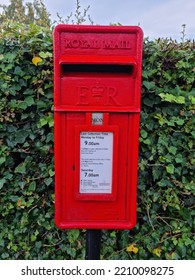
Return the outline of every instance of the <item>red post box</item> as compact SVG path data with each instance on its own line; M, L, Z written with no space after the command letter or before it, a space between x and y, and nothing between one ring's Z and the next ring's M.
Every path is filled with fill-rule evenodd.
M54 35L54 129L55 165L55 221L57 226L61 228L122 229L129 229L136 225L136 201L138 154L138 146L140 111L140 99L142 56L142 46L143 36L142 31L139 27L99 26L81 26L59 25L55 28Z

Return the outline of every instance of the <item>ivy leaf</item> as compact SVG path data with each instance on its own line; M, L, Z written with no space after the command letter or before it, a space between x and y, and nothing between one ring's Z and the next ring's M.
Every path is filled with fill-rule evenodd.
M161 256L162 249L160 248L155 248L153 251L154 254L159 257Z
M44 178L44 182L48 187L53 181L53 179L51 178L46 178L45 180Z
M144 81L143 80L143 84L146 88L146 89L150 91L151 90L155 89L155 83L154 82Z
M175 158L176 163L182 163L184 160L181 154L177 154Z
M15 169L15 173L25 174L26 172L26 163L22 163L18 165Z
M34 105L35 102L33 96L29 96L25 98L25 101L29 107L33 105Z
M170 164L166 166L166 169L167 173L173 174L174 173L174 169L175 169L173 165L174 164Z
M80 232L78 229L71 229L73 230L69 230L69 232L67 234L68 239L70 243L72 243L76 241L78 239Z
M145 139L146 138L148 134L147 131L142 129L140 132L141 137Z
M32 62L35 66L39 65L37 64L43 61L43 59L41 57L37 56L36 56L32 58Z
M168 147L168 150L171 154L176 155L177 149L177 148L173 146L169 146L171 147Z
M52 57L52 56L51 52L45 52L41 51L39 54L41 58L43 58Z
M126 249L127 252L132 252L136 254L137 254L139 250L138 247L137 248L135 243L133 243L129 245Z
M29 191L35 191L36 187L36 182L34 181L30 183L29 188L28 186Z
M176 96L172 94L166 93L160 93L159 96L161 97L163 101L168 101L166 102L181 104L185 104L185 98L182 96Z
M0 189L4 187L3 186L6 181L3 177L1 180L0 178Z

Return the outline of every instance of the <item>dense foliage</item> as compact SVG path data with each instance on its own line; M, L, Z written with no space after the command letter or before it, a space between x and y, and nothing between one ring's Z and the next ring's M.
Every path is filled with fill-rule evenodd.
M43 1L44 0L33 0L33 2L24 2L24 0L9 0L9 3L6 5L1 5L0 3L0 8L2 8L2 11L0 15L0 24L4 23L5 21L10 20L14 21L18 23L30 24L34 24L46 27L50 27L51 24L50 15L47 11L46 7Z
M57 229L54 224L54 199L53 132L53 75L52 42L51 31L32 25L28 28L22 25L8 23L1 27L0 36L0 165L1 172L0 185L0 259L83 259L85 254L85 231L74 230L64 231ZM194 193L195 189L194 174L194 146L195 128L193 116L195 109L195 51L193 42L187 42L177 43L171 40L164 40L152 41L146 40L144 45L142 107L140 138L139 180L138 203L138 224L132 231L115 231L103 230L101 259L195 259L194 213Z

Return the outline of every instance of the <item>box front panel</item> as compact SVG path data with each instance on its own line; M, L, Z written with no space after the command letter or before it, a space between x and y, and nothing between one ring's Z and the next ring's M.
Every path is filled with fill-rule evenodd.
M109 27L105 28L84 26L78 27L64 25L56 28L54 36L55 41L54 46L55 84L54 104L55 118L55 196L55 220L58 227L63 228L112 228L125 229L132 228L136 221L136 197L139 123L140 100L141 64L141 51L142 33L139 28Z
M76 221L82 221L83 217L87 221L92 224L99 221L103 222L125 220L125 211L126 203L124 203L126 188L126 184L122 183L120 190L116 192L116 187L118 183L119 176L125 180L126 175L126 161L124 157L120 160L120 171L116 177L116 160L119 155L124 153L123 149L127 148L127 144L125 140L127 137L127 132L125 128L128 121L128 116L123 115L118 120L117 116L109 116L109 124L106 130L106 135L114 135L108 140L105 136L103 140L111 141L112 148L108 146L109 144L99 140L93 143L98 143L99 152L104 149L104 154L99 159L97 158L98 154L97 148L85 148L85 155L81 157L82 142L74 140L76 136L79 141L78 133L75 129L75 125L79 130L79 131L88 135L101 135L101 131L100 127L87 128L86 114L83 112L84 124L82 132L82 128L83 120L81 123L80 121L81 127L79 127L79 121L76 117L67 123L69 133L66 135L67 139L67 148L70 147L72 142L75 142L74 150L71 153L71 160L66 161L67 166L70 176L67 177L66 185L68 187L64 204L66 206L64 219L71 222ZM109 167L108 174L98 172L105 166ZM84 169L80 164L81 160L86 162L86 166ZM98 179L93 178L93 180L91 180L91 174L98 175ZM121 133L119 139L117 139L118 133L116 128L119 128ZM81 186L81 181L83 176L86 178L84 182L82 182L85 186ZM105 181L105 184L102 192L99 188ZM88 186L88 191L86 186L90 182L92 184ZM110 183L108 189L104 188ZM89 139L88 141L92 142L93 140ZM89 189L94 189L94 191L90 191ZM120 121L124 124L121 126ZM96 186L98 182L100 185ZM104 172L108 172L105 169Z

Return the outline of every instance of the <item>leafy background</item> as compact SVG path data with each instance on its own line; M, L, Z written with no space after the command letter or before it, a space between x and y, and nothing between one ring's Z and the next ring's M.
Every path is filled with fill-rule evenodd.
M0 182L0 259L85 259L85 230L71 230L63 231L56 228L54 224L54 190L53 137L53 70L52 33L50 28L36 25L17 24L7 20L1 27L0 34L0 166L1 173ZM138 187L138 221L136 227L130 231L103 230L102 235L101 259L195 259L195 237L194 202L195 184L194 180L195 96L195 43L191 41L186 41L184 39L179 43L170 39L144 40L142 104L140 135L139 178Z

